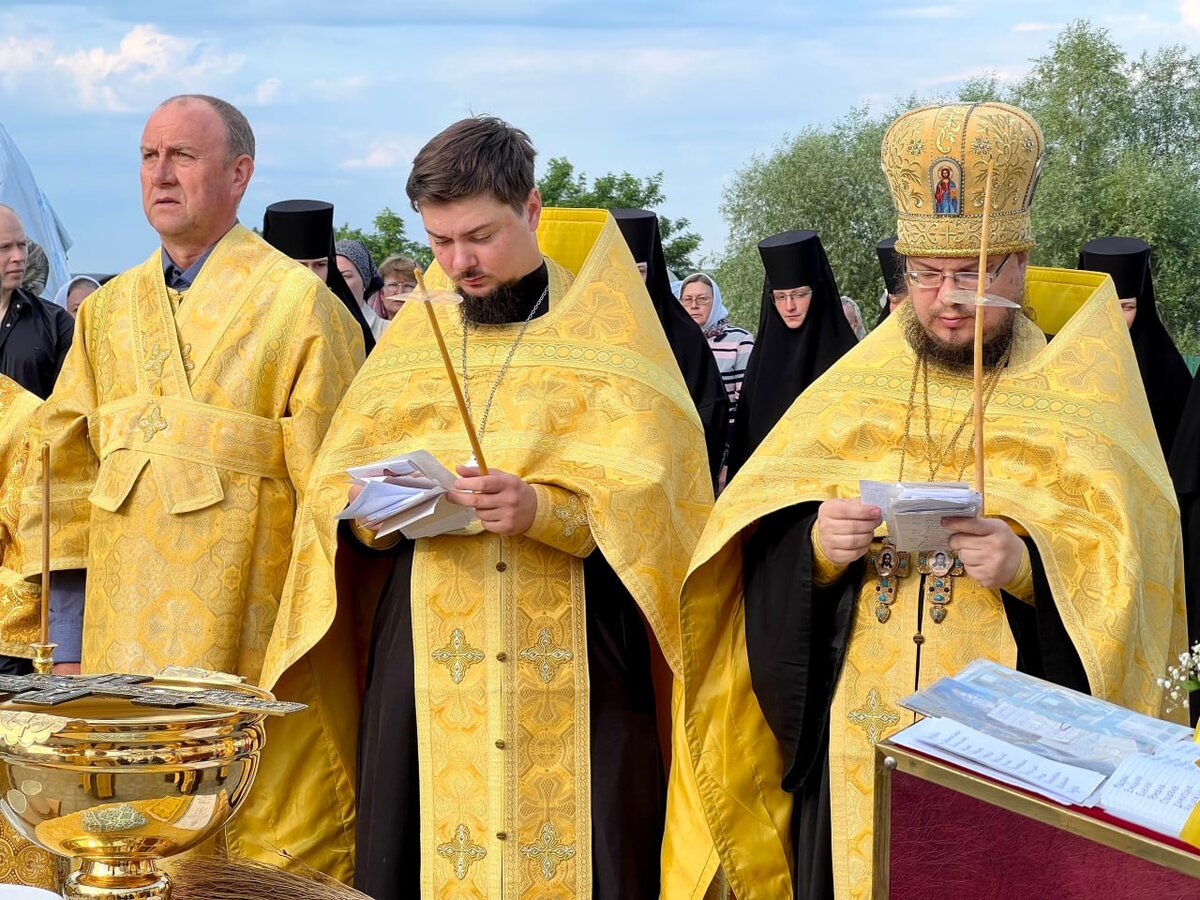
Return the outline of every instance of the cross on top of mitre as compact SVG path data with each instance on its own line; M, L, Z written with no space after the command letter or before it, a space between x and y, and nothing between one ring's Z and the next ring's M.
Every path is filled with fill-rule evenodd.
M77 676L28 674L22 676L0 675L0 703L14 701L23 705L53 707L69 701L90 696L126 698L134 705L170 709L177 709L197 706L229 711L282 715L305 710L305 704L262 699L231 684L230 688L210 688L178 689L152 685L154 676L114 674Z

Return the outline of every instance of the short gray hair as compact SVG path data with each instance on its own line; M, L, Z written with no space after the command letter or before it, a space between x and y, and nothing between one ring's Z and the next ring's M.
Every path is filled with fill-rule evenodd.
M241 111L227 101L210 95L200 94L179 94L171 97L161 103L159 108L181 101L199 101L207 104L219 115L225 127L229 159L233 160L242 155L247 155L253 160L255 156L255 138L248 119Z

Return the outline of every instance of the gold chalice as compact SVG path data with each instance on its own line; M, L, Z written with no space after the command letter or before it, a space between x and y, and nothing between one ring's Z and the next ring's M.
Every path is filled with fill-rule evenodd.
M151 679L128 676L0 676L0 732L0 808L21 835L49 852L78 860L79 868L69 876L62 896L71 900L163 900L170 897L170 878L155 866L158 859L181 853L215 837L245 799L253 781L264 742L264 715L295 711L300 705L275 703L272 694L226 676L184 671Z

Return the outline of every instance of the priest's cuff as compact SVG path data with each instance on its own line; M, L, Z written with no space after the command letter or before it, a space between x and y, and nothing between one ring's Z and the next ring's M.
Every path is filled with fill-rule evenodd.
M395 547L403 538L402 532L398 530L382 538L378 537L375 532L364 526L357 520L350 520L349 525L350 531L359 542L371 550L382 551Z
M1032 605L1035 601L1035 592L1031 560L1029 551L1027 546L1023 546L1023 551L1021 561L1017 570L1013 577L1003 590L1007 593L1026 603Z
M595 550L596 544L593 538L587 513L579 496L573 492L557 486L544 484L531 484L537 499L537 508L533 523L525 533L527 537L579 558L586 558Z
M836 563L829 559L820 543L818 524L815 520L810 534L813 553L813 581L815 587L829 587L836 583L845 573L849 567Z

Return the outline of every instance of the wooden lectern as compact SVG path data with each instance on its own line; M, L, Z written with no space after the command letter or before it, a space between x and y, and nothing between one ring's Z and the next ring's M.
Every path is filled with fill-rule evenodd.
M885 741L877 746L875 784L874 900L1043 900L1146 900L1200 898L1200 850L1118 820L1099 810L1065 806Z

